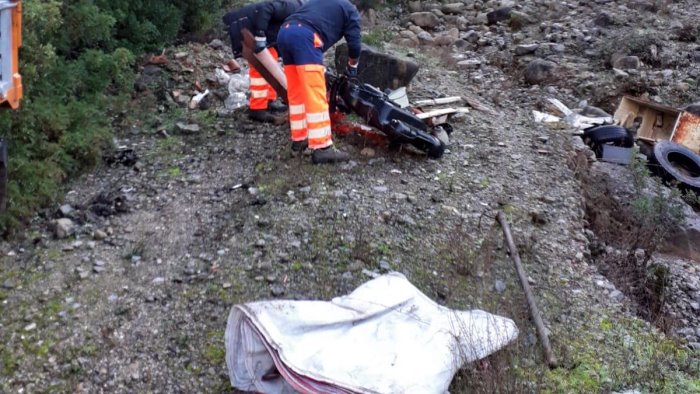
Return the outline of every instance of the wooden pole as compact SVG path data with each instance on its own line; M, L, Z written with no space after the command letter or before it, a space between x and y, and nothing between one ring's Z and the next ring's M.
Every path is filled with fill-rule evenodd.
M501 226L504 234L505 240L508 246L511 258L514 262L519 279L527 300L531 316L535 324L538 336L542 344L545 361L550 368L556 368L557 362L553 354L551 347L541 316L530 287L527 280L527 276L522 266L521 260L516 246L513 240L512 234L505 215L502 211L497 213L497 220Z

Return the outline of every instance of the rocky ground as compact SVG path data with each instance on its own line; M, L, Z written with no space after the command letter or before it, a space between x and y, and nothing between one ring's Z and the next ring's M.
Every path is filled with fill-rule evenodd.
M374 274L397 269L437 302L453 308L480 308L515 319L521 331L518 341L483 364L467 367L456 376L451 392L658 392L692 392L698 390L698 288L696 263L658 255L672 270L671 298L669 309L679 323L664 333L638 317L639 304L599 263L600 246L608 256L617 253L592 226L579 161L571 128L534 123L531 113L548 97L556 97L573 108L593 104L610 112L622 94L635 94L678 106L698 100L699 38L692 1L539 1L508 3L495 1L442 4L418 2L367 13L367 41L388 41L383 50L410 57L422 67L409 90L411 99L458 95L476 98L486 107L455 118L449 150L441 160L431 160L407 150L395 152L351 138L336 139L338 146L352 154L353 162L339 166L312 166L309 158L290 155L287 128L249 123L243 110L226 109L227 85L214 71L231 57L223 43L193 44L167 50L168 63L143 67L130 111L115 117L117 150L102 167L70 184L63 204L36 217L24 239L4 243L0 319L2 392L231 392L224 361L223 334L229 309L236 303L270 298L325 299L349 292ZM507 213L561 367L546 369L517 279L493 218L498 209ZM189 110L197 86L211 93Z

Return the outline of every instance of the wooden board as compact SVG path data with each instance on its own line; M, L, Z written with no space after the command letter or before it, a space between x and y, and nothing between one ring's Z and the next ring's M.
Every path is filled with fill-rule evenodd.
M275 90L280 98L286 102L287 102L287 90L283 84L275 78L273 74L261 63L255 55L254 49L255 47L255 40L253 35L249 30L245 28L241 30L244 39L242 52L244 57L249 63L259 71L262 76Z
M416 114L419 119L423 120L440 116L445 115L449 115L459 113L468 113L469 109L465 107L460 107L458 108L450 108L438 109L433 111L420 113Z

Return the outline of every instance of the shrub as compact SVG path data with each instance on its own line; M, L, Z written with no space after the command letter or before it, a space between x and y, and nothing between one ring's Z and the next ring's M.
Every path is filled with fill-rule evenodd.
M99 162L102 151L109 146L111 140L110 115L118 111L128 98L133 86L135 53L153 49L172 41L181 33L209 28L217 22L222 0L142 0L124 1L102 0L25 0L23 10L23 45L20 56L25 94L19 111L0 111L0 135L6 139L10 150L7 211L0 216L0 232L5 235L18 224L27 222L35 210L53 202L58 195L62 182Z

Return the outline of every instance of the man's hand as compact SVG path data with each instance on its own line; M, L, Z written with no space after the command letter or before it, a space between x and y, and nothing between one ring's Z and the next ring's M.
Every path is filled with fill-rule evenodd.
M256 36L255 39L255 49L254 51L256 54L261 52L266 49L267 44L266 39L265 37L260 37Z
M355 63L354 65L350 63L348 63L345 74L349 79L357 79L358 75L358 67L359 63Z

